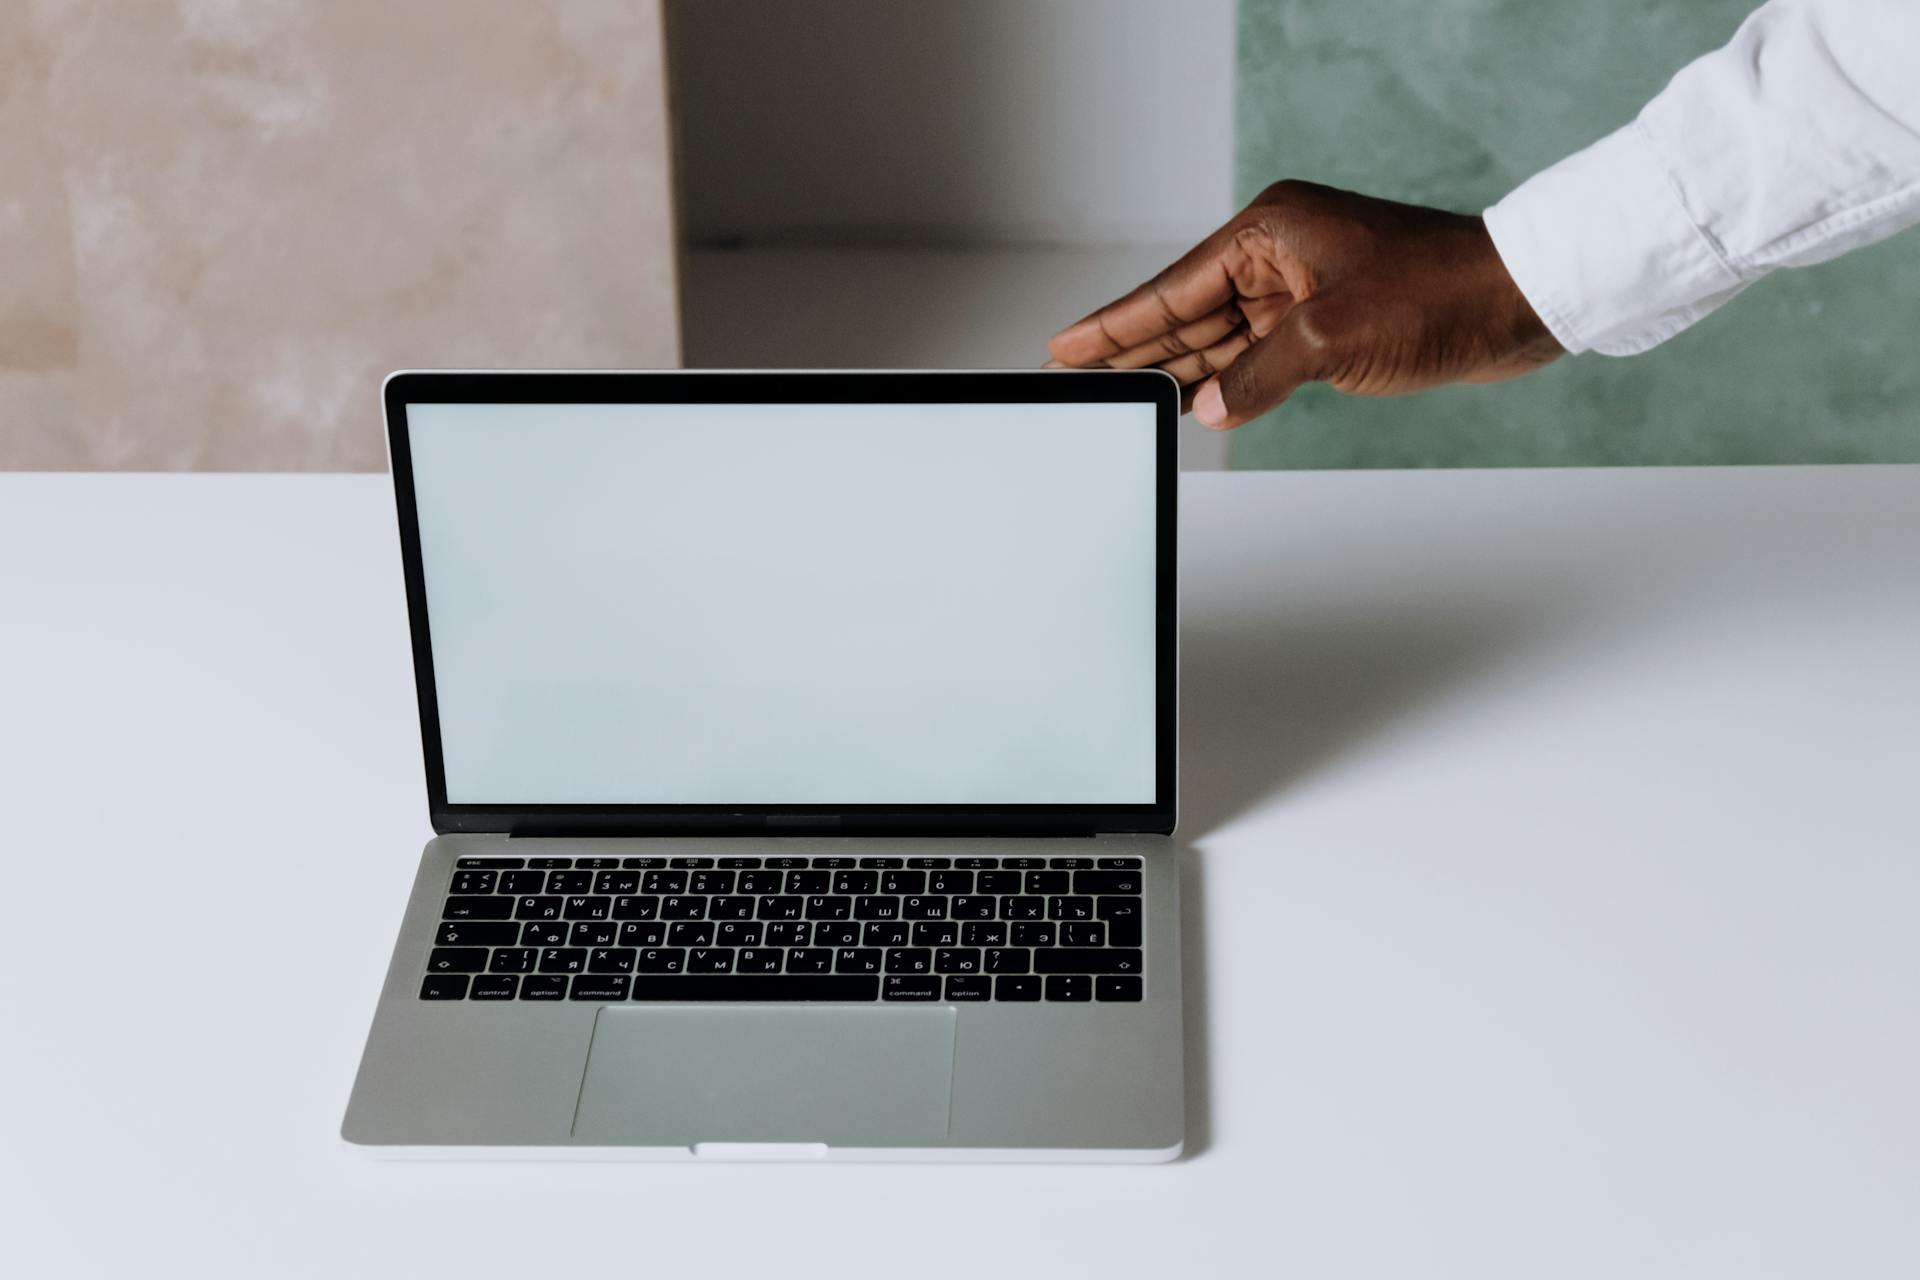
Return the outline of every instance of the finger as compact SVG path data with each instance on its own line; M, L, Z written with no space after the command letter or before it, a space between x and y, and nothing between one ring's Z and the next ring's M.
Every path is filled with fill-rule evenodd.
M1211 346L1167 362L1160 367L1184 385L1200 381L1213 376L1225 368L1256 341L1255 335L1248 326L1241 325L1221 341Z
M1237 426L1279 405L1303 383L1321 377L1328 357L1325 333L1309 302L1294 308L1275 330L1251 346L1214 377L1201 384L1195 396L1194 415L1204 425L1223 430Z
M1158 364L1217 343L1242 324L1244 318L1237 303L1230 303L1190 323L1156 336L1146 342L1110 357L1105 363L1114 368L1139 368Z
M1085 365L1105 360L1202 318L1232 300L1235 290L1222 253L1231 236L1224 227L1149 281L1056 334L1048 343L1051 356L1071 365Z

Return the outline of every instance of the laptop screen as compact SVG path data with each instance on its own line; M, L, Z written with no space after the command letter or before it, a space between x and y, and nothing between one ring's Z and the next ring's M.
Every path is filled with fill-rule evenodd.
M1157 405L1135 400L1044 403L405 403L404 414L445 789L448 805L825 806L1153 805L1157 798Z

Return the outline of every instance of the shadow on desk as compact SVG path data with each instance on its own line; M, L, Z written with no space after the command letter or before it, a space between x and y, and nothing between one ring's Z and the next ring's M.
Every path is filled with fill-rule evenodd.
M1471 606L1430 599L1381 600L1376 606L1288 613L1253 611L1203 617L1187 624L1182 637L1179 837L1189 845L1413 714L1470 684L1518 652L1535 647L1554 621L1511 604Z

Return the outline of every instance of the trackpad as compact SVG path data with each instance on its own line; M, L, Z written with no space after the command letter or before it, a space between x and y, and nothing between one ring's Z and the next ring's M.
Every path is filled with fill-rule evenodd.
M947 1135L957 1010L950 1006L914 1008L799 1005L784 1007L651 1006L602 1008L597 1017L573 1128L575 1137L591 1142L655 1146L719 1142L895 1145L942 1139Z

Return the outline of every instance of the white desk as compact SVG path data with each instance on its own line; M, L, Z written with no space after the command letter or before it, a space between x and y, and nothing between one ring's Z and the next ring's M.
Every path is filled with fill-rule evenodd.
M5 879L0 1246L11 1274L278 1276L908 1276L1605 1277L1913 1277L1920 1256L1920 467L1663 472L1207 475L1185 481L1185 825L1191 856L1192 1157L1169 1167L1107 1168L381 1164L340 1145L335 1131L426 825L393 521L383 477L0 477L0 872Z

